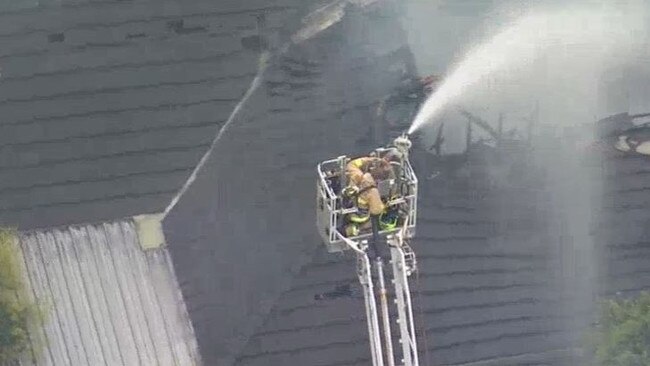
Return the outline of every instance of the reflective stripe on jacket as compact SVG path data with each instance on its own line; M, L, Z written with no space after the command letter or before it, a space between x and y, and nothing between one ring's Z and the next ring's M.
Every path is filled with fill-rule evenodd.
M350 182L358 187L360 191L357 200L357 205L360 210L365 210L367 209L370 215L378 215L382 213L385 208L381 198L374 179L371 174L365 171L368 164L378 158L368 157L362 157L349 162L346 168L346 173Z

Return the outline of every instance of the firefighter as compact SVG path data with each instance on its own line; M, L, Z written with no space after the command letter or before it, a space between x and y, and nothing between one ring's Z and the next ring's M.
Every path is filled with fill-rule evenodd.
M363 157L352 160L347 165L346 169L347 181L351 184L343 190L343 195L354 202L358 212L348 215L345 232L348 237L359 235L360 232L371 227L370 216L377 216L379 217L387 211L384 203L377 188L377 182L382 180L394 178L394 172L392 167L390 161L399 159L399 152L395 151L391 151L382 158L374 156Z

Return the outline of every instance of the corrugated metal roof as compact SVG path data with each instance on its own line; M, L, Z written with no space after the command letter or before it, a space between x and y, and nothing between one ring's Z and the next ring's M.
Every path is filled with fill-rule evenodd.
M22 365L195 365L200 363L197 344L176 279L169 254L165 248L144 251L140 248L135 227L131 220L97 225L81 226L21 233L19 241L24 259L29 295L46 310L45 325L42 330L32 330L32 339L41 344L35 360L23 359Z

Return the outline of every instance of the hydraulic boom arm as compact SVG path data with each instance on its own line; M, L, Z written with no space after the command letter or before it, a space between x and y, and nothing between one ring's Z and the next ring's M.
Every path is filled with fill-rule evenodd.
M346 238L343 239L357 253L358 273L359 281L363 290L368 326L369 337L373 366L418 366L419 362L413 312L408 278L416 269L416 262L415 255L405 238L406 229L387 238L391 256L390 262L392 266L391 274L395 292L396 320L399 332L399 342L401 346L401 357L397 361L393 350L392 337L390 326L391 322L388 309L388 296L385 284L385 275L383 259L379 256L373 265L366 251L367 247ZM377 280L382 319L383 333L379 325L379 318L373 280L373 267Z
M392 147L376 149L368 160L383 159L390 162L391 175L376 174L379 178L376 188L385 206L383 221L380 216L370 216L371 233L363 220L363 208L358 202L350 204L350 195L344 194L350 187L345 172L350 158L343 156L320 163L317 167L317 227L329 252L352 250L356 254L358 279L363 290L372 362L372 366L419 366L417 343L408 278L416 269L416 259L409 242L415 231L417 204L417 179L408 159L408 152L412 144L405 134L393 141ZM389 299L394 300L395 311L389 311ZM393 347L394 338L398 340L398 347ZM392 283L394 292L388 288ZM367 253L373 253L373 259ZM395 333L391 329L395 325Z

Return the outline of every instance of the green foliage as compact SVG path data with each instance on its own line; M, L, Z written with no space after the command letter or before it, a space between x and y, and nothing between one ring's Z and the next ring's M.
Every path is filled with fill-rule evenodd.
M29 344L28 327L29 323L38 318L35 306L27 301L24 292L24 285L22 279L22 267L20 263L20 255L15 243L15 231L0 229L0 364L13 360L26 350Z
M26 348L28 344L28 336L26 327L27 321L27 310L15 302L0 301L0 363L12 360L21 354Z
M606 301L603 305L600 323L596 337L596 357L602 366L650 366L650 293L644 292L634 299L622 300L617 301L611 300Z

